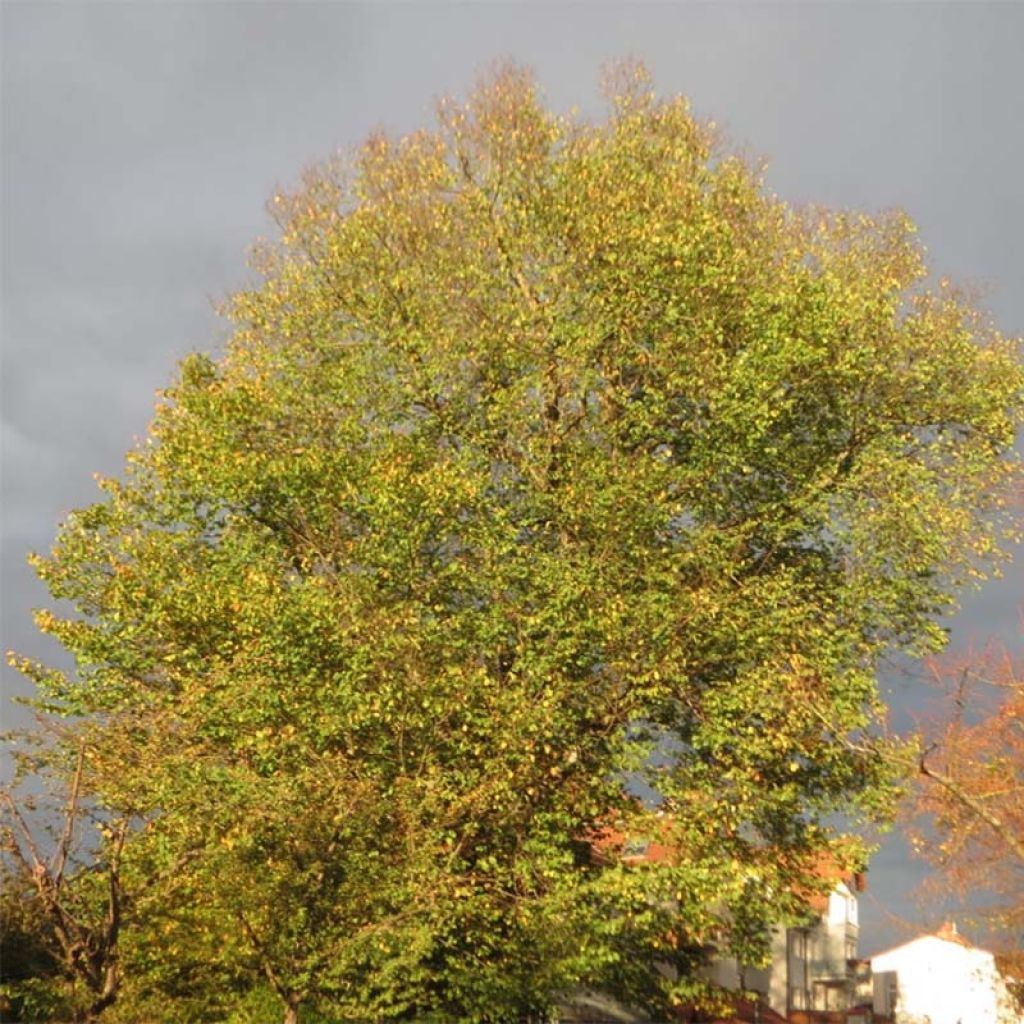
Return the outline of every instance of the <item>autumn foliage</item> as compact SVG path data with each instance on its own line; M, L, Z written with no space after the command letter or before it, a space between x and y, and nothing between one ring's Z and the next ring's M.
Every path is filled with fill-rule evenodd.
M192 355L162 397L149 434L95 506L73 513L36 569L58 603L38 623L77 657L73 675L15 658L88 754L82 776L93 805L137 823L118 852L121 877L153 880L144 914L125 909L118 946L122 1019L267 1019L266 1000L283 1019L499 1021L546 1014L579 985L601 989L659 1016L709 995L702 969L712 948L753 964L767 956L769 925L805 914L823 854L855 869L866 853L849 831L889 813L894 794L895 746L883 737L875 667L891 651L934 652L945 638L937 620L997 555L1023 380L1018 351L953 287L931 289L912 223L900 212L874 216L790 207L678 97L658 99L643 68L628 65L607 81L608 115L597 122L547 111L529 74L505 67L460 102L443 101L434 127L397 140L378 135L271 200L278 236L255 253L260 280L226 304L235 331L223 355ZM630 840L657 837L674 855L654 863L592 857L586 840L609 822Z
M913 838L915 847L932 863L943 886L965 896L1008 951L1018 951L1024 935L1024 684L1019 665L1005 647L993 644L982 651L933 663L932 672L945 692L940 719L924 731L911 810L919 826Z

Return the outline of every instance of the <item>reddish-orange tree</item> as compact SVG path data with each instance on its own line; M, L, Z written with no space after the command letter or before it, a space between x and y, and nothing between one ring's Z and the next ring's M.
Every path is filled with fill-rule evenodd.
M915 847L938 869L941 880L963 896L983 905L993 930L1006 938L1011 948L1019 948L1024 934L1024 675L1006 647L992 645L979 654L933 666L937 680L947 688L947 709L933 735L922 742L911 809L919 826L914 835Z

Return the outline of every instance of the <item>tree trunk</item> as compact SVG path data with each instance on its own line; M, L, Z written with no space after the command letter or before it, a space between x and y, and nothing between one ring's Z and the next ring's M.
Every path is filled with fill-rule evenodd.
M298 1024L298 1006L290 1004L286 1007L283 1020L283 1024Z

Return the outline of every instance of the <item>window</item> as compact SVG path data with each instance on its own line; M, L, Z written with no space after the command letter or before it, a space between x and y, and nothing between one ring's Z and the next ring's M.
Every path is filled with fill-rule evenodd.
M828 1002L828 987L821 982L815 982L813 989L813 996L811 1009L820 1010L825 1010L829 1009Z
M899 995L898 976L896 971L892 971L889 975L886 986L886 1003L887 1009L890 1013L894 1011L899 1001Z
M623 858L642 858L646 856L649 846L649 840L641 838L629 838L625 843L623 847L622 854Z

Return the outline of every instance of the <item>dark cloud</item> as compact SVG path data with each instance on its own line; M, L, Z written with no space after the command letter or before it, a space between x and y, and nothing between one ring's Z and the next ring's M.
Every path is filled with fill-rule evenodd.
M631 53L649 61L661 90L690 94L698 114L719 120L737 145L770 158L769 184L788 199L872 210L902 206L916 219L936 271L982 287L989 307L1007 332L1024 329L1024 200L1019 182L1024 153L1019 45L1024 35L1024 5L597 4L23 3L7 2L3 17L3 645L52 657L33 632L27 610L45 597L22 562L25 550L48 547L60 517L95 496L92 472L114 473L151 414L154 390L168 382L176 360L192 348L217 348L224 336L212 306L246 279L245 249L269 228L263 204L277 186L294 181L304 164L356 143L375 127L406 131L428 119L436 95L463 90L491 60L509 55L535 68L553 104L600 110L596 85L601 63ZM897 932L885 908L913 918L921 913L904 899L919 872L893 842L876 859L863 927L866 948L881 945ZM1019 644L1020 569L1010 568L1004 580L972 597L952 626L955 640L999 630ZM920 697L920 686L895 675L886 685L906 719ZM25 692L25 682L7 676L8 692Z

